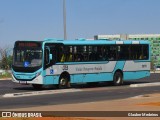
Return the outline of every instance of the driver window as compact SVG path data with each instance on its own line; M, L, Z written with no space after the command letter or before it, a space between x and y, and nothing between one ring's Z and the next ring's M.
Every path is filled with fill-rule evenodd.
M45 63L46 65L49 64L49 49L46 48L45 51Z

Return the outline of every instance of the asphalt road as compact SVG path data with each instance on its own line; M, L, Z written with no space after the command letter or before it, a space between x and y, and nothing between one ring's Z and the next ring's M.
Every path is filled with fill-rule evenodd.
M151 83L156 82L160 82L160 74L151 74L151 76L150 77L135 81L128 81L122 86L114 86L104 83L99 85L95 87L94 86L80 85L74 85L73 88L82 90L78 92L75 92L63 93L44 95L33 96L21 97L17 97L5 98L1 96L7 93L18 93L32 91L36 91L31 87L33 86L24 86L13 83L12 82L8 80L4 81L0 81L0 109L20 108L25 107L48 105L53 105L71 103L93 102L96 101L107 100L120 99L124 98L133 97L139 95L147 94L152 93L158 93L160 92L160 88L159 86L145 87L137 87L133 88L129 86L130 84ZM49 89L45 89L45 91L47 90L51 90L51 88Z

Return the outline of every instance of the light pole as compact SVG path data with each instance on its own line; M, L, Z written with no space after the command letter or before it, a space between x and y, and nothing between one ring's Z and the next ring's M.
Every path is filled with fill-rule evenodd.
M64 31L64 38L66 41L67 37L66 26L66 2L67 1L63 0L63 19Z

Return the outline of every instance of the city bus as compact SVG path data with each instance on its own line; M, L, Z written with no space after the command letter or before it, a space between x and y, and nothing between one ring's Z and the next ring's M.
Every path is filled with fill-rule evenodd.
M134 40L87 40L83 39L77 40L67 40L53 39L49 38L42 41L16 41L14 47L13 53L12 76L12 81L16 83L25 84L30 84L36 89L40 89L46 85L54 85L60 88L68 88L72 84L79 83L93 83L106 82L111 81L115 86L122 85L124 81L129 80L134 80L150 76L150 45L148 41L142 40L138 41Z

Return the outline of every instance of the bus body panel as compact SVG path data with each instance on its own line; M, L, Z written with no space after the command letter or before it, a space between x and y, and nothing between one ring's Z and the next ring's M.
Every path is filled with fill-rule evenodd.
M149 72L150 68L150 62L145 61L147 62L137 61L126 61L124 67L123 71L141 71L145 70L143 71L148 70Z
M121 70L122 71L124 67L125 61L117 61L114 69L113 73L117 70Z
M86 65L80 64L71 64L67 63L64 65L55 65L47 69L46 70L46 76L45 80L49 82L44 82L47 84L58 84L59 77L63 72L67 72L70 74L71 78L71 83L91 82L110 81L112 81L114 73L118 70L120 70L123 72L124 76L124 80L129 80L138 79L142 78L146 76L149 76L150 70L149 71L150 64L149 62L145 62L131 61L109 61L111 62L106 62L106 64L84 64ZM144 65L146 65L146 68L144 68ZM133 67L128 67L132 65ZM126 71L131 71L129 72L124 72ZM51 71L54 71L52 74ZM53 73L53 77L52 75Z
M129 80L138 79L150 76L150 62L148 61L144 62L140 61L126 61L123 71L124 71L124 80Z
M53 65L53 66L46 69L46 75L59 75L65 71L67 71L71 74L83 74L83 73L85 74L92 73L111 72L115 69L116 61L111 61L109 62L104 62L103 64L101 63L100 65L100 62L98 62L94 64L93 63L83 64L84 63L78 64L74 63L70 64L68 62L68 64L66 63L62 65ZM54 72L51 72L52 71Z
M45 76L44 79L44 84L47 85L51 85L58 84L59 76L55 75L57 76L53 76L49 75L47 76Z
M124 72L124 78L123 76L124 80L134 80L139 79L150 76L150 71L135 71L131 72Z
M149 62L144 62L124 61L119 61L117 62L113 61L105 64L94 64L94 68L93 66L92 68L93 64L78 65L65 65L65 67L67 66L68 68L68 70L67 70L71 76L71 83L91 82L110 81L114 80L113 79L113 75L116 70L122 70L124 75L123 78L125 80L129 80L138 79L142 78L146 76L149 76L150 72L149 68L150 64ZM20 81L27 81L27 83L38 84L43 84L47 85L52 84L58 84L60 74L66 71L65 69L64 71L64 65L54 65L54 66L49 68L44 71L45 75L44 80L42 76L37 78L36 75L36 73L30 74L32 73L21 73L23 74L18 73L14 73L13 80L14 82L19 83L19 81L20 80L16 80L14 76L16 76L16 78L20 78L21 79ZM144 68L143 65L147 65L147 68ZM33 78L36 78L32 80L29 80ZM134 67L129 67L131 65ZM51 72L52 70L53 72L53 73ZM100 70L99 72L97 71ZM129 72L126 72L127 71ZM41 80L38 80L39 79Z

